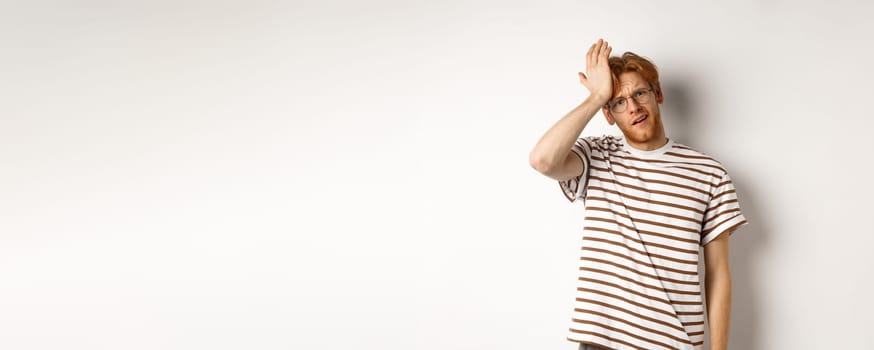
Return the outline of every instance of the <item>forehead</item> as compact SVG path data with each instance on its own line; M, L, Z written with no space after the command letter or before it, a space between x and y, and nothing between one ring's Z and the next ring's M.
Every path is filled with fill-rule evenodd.
M614 97L618 97L622 95L630 95L634 91L638 89L648 87L648 84L638 72L624 72L619 75L618 80L618 85L615 90Z

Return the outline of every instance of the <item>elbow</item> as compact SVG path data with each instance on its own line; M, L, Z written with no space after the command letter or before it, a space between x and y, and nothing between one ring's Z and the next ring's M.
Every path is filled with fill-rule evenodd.
M547 174L550 170L551 166L548 161L546 161L542 155L532 152L529 156L529 163L532 168L543 174Z
M732 282L731 271L727 268L717 268L719 269L705 270L705 289L731 289Z

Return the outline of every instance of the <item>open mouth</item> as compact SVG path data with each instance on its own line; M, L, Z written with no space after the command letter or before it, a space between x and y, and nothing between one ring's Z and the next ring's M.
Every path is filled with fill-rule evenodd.
M644 115L640 117L633 121L632 125L636 125L640 123L641 123L647 119L648 119L648 115Z

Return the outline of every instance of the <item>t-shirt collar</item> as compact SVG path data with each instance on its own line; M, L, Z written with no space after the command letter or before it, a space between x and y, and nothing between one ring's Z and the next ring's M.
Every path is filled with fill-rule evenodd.
M673 139L668 138L666 144L657 149L649 151L640 150L635 148L628 144L626 138L622 137L623 148L633 155L637 156L650 158L653 157L657 157L663 154L673 147Z

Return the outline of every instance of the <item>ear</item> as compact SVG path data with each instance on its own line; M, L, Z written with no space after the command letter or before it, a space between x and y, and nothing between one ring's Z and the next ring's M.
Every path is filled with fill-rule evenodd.
M655 90L656 96L656 100L658 104L662 104L664 101L664 96L660 87L661 86L657 86Z
M612 115L608 108L604 107L602 107L602 113L605 117L608 124L612 126L613 125L615 124L615 120Z

